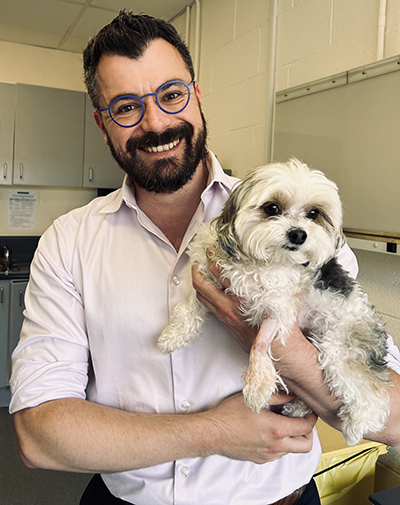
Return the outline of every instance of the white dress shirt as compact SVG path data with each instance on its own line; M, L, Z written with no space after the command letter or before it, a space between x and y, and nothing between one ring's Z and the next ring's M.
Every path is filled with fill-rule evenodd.
M208 409L227 397L242 390L242 370L248 363L248 356L219 321L211 316L202 336L193 347L164 355L157 350L156 341L176 304L187 299L192 291L190 264L185 250L200 224L219 214L236 180L224 174L214 155L209 153L209 182L178 253L164 235L137 206L133 189L127 177L122 188L56 220L42 237L31 268L31 276L26 296L26 312L20 342L13 355L12 396L10 413L63 397L77 397L131 412L162 413L183 413ZM310 480L319 462L321 449L315 430L313 449L307 454L290 454L276 461L262 465L233 460L220 456L184 459L139 470L102 476L113 495L138 505L222 505L265 505L284 497ZM340 255L343 266L356 275L356 260L347 246Z

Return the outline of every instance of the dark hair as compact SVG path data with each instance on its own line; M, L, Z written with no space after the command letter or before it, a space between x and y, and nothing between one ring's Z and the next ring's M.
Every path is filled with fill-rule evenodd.
M188 48L174 27L166 21L144 14L136 15L125 9L120 11L117 17L110 23L102 28L94 38L90 39L83 53L84 77L86 87L94 108L99 109L99 92L96 74L98 64L102 56L115 54L135 59L141 58L151 41L158 39L164 39L177 49L191 75L191 79L194 80L194 71L191 57Z

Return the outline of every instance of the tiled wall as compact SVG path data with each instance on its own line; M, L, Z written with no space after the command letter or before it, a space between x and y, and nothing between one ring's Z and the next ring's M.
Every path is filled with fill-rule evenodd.
M203 95L203 103L210 130L210 146L215 152L225 168L231 168L236 176L242 176L250 167L265 163L265 127L269 48L270 0L202 0L202 27L201 62L199 79ZM379 0L278 0L278 15L276 65L276 91L341 72L376 60ZM384 58L400 53L400 0L387 0Z

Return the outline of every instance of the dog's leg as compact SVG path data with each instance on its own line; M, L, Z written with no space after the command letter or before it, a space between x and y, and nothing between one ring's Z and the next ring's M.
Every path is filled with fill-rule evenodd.
M244 386L243 391L244 398L246 405L258 412L267 406L272 394L277 390L277 383L282 382L279 377L274 367L272 359L269 352L271 342L277 333L278 327L277 321L272 319L264 319L250 352L249 363L249 367L243 378L243 382Z
M330 335L329 331L319 344L321 352L320 361L325 374L326 381L332 391L343 403L338 412L338 416L342 421L342 428L343 436L349 445L356 445L366 433L380 432L385 426L389 413L390 408L389 395L387 389L389 382L389 373L385 364L386 351L386 334L381 326L377 324L375 316L371 308L366 307L362 318L358 318L350 327L341 328L342 334L334 329ZM331 343L333 337L337 341L334 347ZM338 346L338 341L343 344Z
M157 341L157 346L160 351L164 353L171 353L176 350L191 345L202 333L203 324L207 313L207 309L197 299L194 293L187 303L178 304L175 308L171 317L170 323L163 331Z
M378 432L384 428L389 412L389 396L387 390L387 384L369 367L358 359L352 358L342 362L337 360L325 369L325 375L332 391L343 403L338 412L338 416L342 421L342 430L343 436L347 443L353 446L360 442L364 434Z

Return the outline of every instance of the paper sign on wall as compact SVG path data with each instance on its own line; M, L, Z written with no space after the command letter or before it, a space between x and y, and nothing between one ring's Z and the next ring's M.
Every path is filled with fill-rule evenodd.
M36 225L37 195L37 191L10 191L9 201L8 224L8 228L29 229L34 229Z

